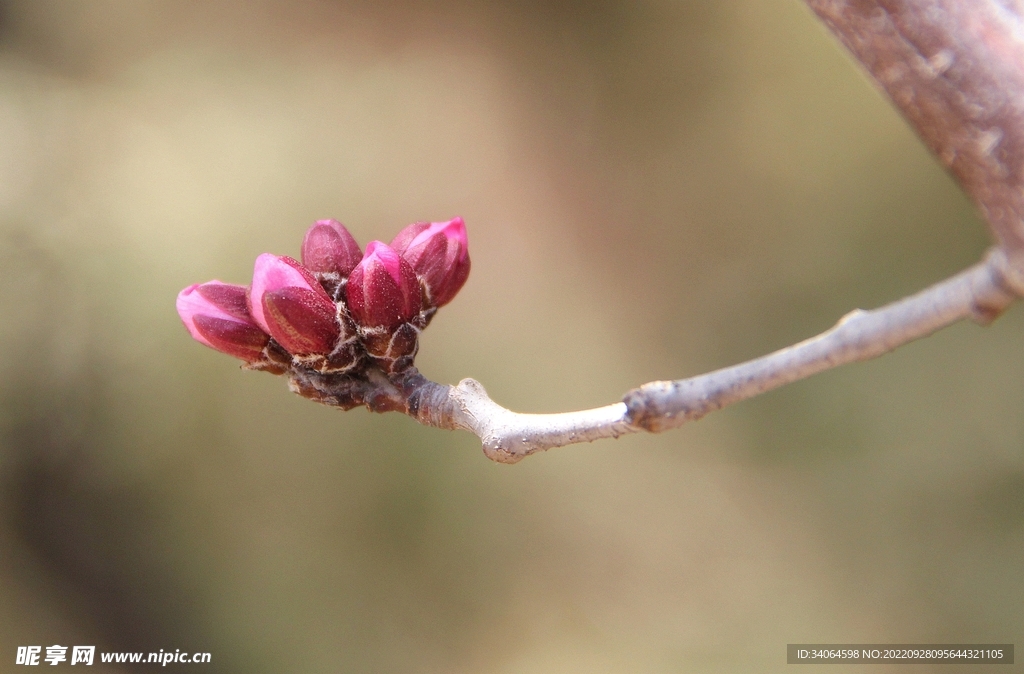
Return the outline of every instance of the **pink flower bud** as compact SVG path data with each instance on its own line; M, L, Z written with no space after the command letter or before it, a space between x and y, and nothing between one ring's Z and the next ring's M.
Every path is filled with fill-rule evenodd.
M364 257L351 273L346 290L349 310L354 320L361 326L373 328L379 327L391 330L410 320L419 313L421 306L421 291L419 282L413 269L396 251L380 241L372 241L367 247Z
M251 363L260 360L264 357L263 351L269 341L269 336L253 321L246 304L246 290L244 286L228 284L216 280L190 286L179 292L176 303L178 313L193 338L210 347Z
M301 254L302 263L309 271L321 273L336 273L342 278L347 277L362 258L362 253L356 241L345 227L337 220L318 220L309 228L302 243Z
M341 333L336 306L312 274L292 258L264 253L256 259L252 284L249 291L248 304L253 320L290 353L296 356L331 353Z
M415 223L405 228L396 236L391 245L413 268L426 286L431 306L440 307L450 302L467 280L470 269L467 235L463 219L457 217L449 221L429 223Z

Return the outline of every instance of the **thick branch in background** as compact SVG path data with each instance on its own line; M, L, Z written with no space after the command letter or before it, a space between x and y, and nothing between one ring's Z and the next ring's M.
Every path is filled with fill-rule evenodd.
M1013 256L1024 255L1024 62L1024 25L1021 5L1013 0L807 0L807 4L861 63L899 109L932 152L948 168L982 212L997 240Z

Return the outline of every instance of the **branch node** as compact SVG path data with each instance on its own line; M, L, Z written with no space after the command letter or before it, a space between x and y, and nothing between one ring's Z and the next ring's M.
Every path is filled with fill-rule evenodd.
M974 292L971 308L971 319L981 325L989 325L1005 311L1017 298L1024 297L1024 253L1013 253L1002 247L993 247L987 254L984 261L985 268L989 270L991 277L988 286L989 292Z
M622 400L627 409L625 419L630 426L654 433L677 427L689 421L697 421L712 410L705 396L696 397L692 395L694 380L677 380L675 381L656 381L645 384L626 393ZM663 405L662 403L669 400L683 403L673 406ZM686 396L681 392L684 388L691 389ZM699 404L691 404L694 400Z
M841 317L836 323L836 327L843 325L848 322L858 318L866 314L867 312L857 307Z

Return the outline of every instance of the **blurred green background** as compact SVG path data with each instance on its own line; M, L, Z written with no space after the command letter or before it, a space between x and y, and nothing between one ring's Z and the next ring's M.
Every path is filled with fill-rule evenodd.
M404 416L332 411L291 395L281 379L250 371L189 339L173 308L179 288L213 278L246 284L259 252L296 255L304 230L315 218L339 218L364 245L418 219L466 218L474 268L467 286L424 335L417 365L436 382L477 377L497 401L518 411L561 411L610 403L643 381L693 375L771 351L819 332L853 307L873 308L937 281L977 260L991 240L974 209L894 111L798 0L325 1L3 0L0 20L0 671L12 671L16 645L95 644L101 650L209 650L204 672L784 672L787 642L1024 642L1024 401L1023 312L1017 307L988 329L962 324L878 360L833 371L730 408L676 431L558 449L511 467L489 462L471 435L424 428Z

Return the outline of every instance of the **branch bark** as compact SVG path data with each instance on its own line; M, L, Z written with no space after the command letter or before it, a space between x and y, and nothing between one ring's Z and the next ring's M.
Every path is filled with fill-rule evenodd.
M293 391L322 403L347 408L362 404L374 411L402 411L428 426L471 431L480 437L488 458L512 464L531 454L554 447L641 431L659 432L700 418L709 412L837 366L873 358L965 318L987 324L1024 294L1024 25L1020 0L806 0L811 9L826 23L898 107L925 142L980 208L998 243L979 264L916 294L872 311L853 310L827 332L757 359L688 379L648 383L627 393L622 402L591 410L550 415L516 414L492 402L480 384L469 378L452 387L428 381L413 368L393 376L372 370L365 378L340 378L303 371L292 375Z
M627 394L625 400L632 424L654 432L676 427L725 406L841 365L875 358L911 341L927 336L964 318L987 324L1005 310L1024 290L1015 274L1009 273L1008 260L1001 249L992 249L983 262L916 294L872 311L852 310L828 331L810 339L751 361L686 380L649 383Z
M481 438L485 454L493 460L512 464L531 454L556 447L643 431L660 432L700 418L709 412L840 365L874 358L965 318L988 324L1024 292L1016 274L1009 273L1007 258L1001 249L992 249L983 262L917 294L873 311L853 310L828 331L800 343L747 362L688 379L648 383L626 394L623 402L591 410L559 414L516 414L492 402L479 382L467 378L454 387L440 385L423 379L411 387L405 411L425 425L471 431Z
M1024 254L1024 149L1024 25L1019 2L1012 0L808 0L807 4L830 29L880 86L943 165L947 167L980 209L1000 245L1013 257Z

